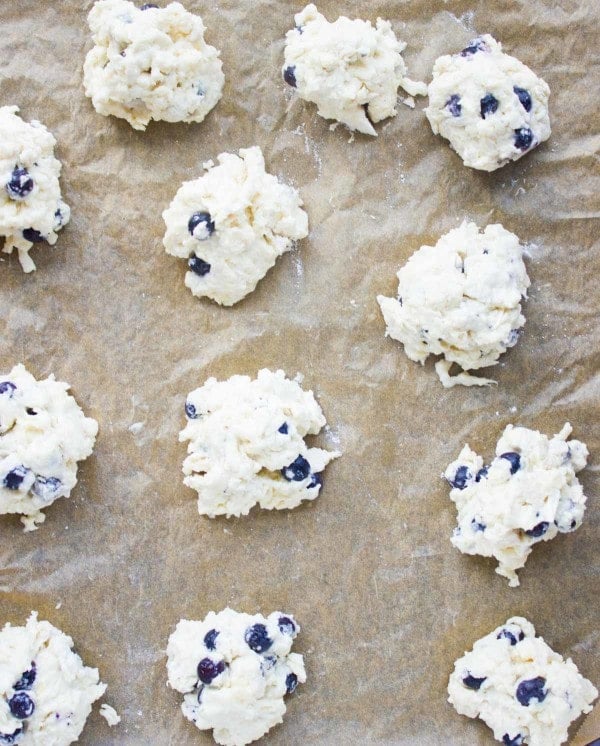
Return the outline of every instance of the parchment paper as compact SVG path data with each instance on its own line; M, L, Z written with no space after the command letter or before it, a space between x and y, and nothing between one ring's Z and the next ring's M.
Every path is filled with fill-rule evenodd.
M82 744L211 744L179 713L180 695L166 687L165 644L179 617L202 619L209 610L292 611L303 627L296 648L305 655L309 680L289 699L286 719L263 742L272 745L494 744L486 725L458 716L446 702L447 679L456 657L512 614L526 615L553 648L574 659L583 674L600 686L599 565L598 559L600 432L598 425L600 260L598 237L598 0L417 0L318 4L327 17L389 18L408 46L405 55L411 77L428 80L437 55L458 50L477 33L489 32L550 83L553 135L537 152L491 175L467 169L425 121L422 100L379 127L377 140L334 130L281 81L283 38L301 4L278 0L186 0L186 7L204 16L208 41L221 49L227 81L222 100L202 125L151 124L145 134L133 131L125 121L97 116L83 92L81 66L90 42L85 18L92 2L0 1L1 103L20 105L23 118L42 120L57 137L64 194L74 215L53 249L33 251L38 272L24 276L14 255L0 262L1 371L20 361L39 378L51 373L71 383L79 404L101 424L95 452L79 469L80 481L71 498L55 503L39 531L23 535L17 518L0 519L0 622L23 623L32 608L72 636L86 664L98 666L123 723L111 730L95 712L83 733ZM255 512L243 520L211 520L197 515L195 493L183 486L180 469L186 448L178 443L185 395L211 375L254 374L263 366L302 374L324 409L331 429L318 440L345 453L327 469L324 489L317 501L290 512ZM482 224L499 221L529 244L528 269L532 282L523 337L490 373L499 383L490 389L442 389L430 362L423 368L407 359L400 344L386 338L375 295L396 292L395 272L417 248L459 224L465 216ZM554 434L568 419L591 450L590 466L580 475L590 502L581 529L535 547L516 590L493 572L494 562L461 555L449 542L456 514L440 475L465 442L490 457L505 424L517 423ZM184 263L164 254L162 213L183 181L200 175L203 160L255 144L262 146L269 170L300 189L310 218L311 236L279 261L250 297L229 310L194 298L183 285Z

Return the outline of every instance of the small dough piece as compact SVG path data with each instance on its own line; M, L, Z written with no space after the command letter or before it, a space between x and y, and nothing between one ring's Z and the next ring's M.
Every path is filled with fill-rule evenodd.
M121 722L121 718L118 714L116 710L111 706L106 703L104 703L100 706L99 711L100 715L105 719L109 726L109 727L113 727L117 725Z
M495 572L509 579L509 585L513 587L520 585L515 570L523 567L535 543L552 539L559 533L572 532L581 525L587 499L576 475L587 464L588 450L583 442L567 439L573 429L567 422L560 432L551 439L537 431L522 427L507 426L496 447L496 456L490 465L485 465L482 458L465 445L458 458L447 467L444 476L452 487L450 495L458 510L457 524L451 542L463 553L496 558L500 564Z
M434 64L433 77L428 89L429 106L424 110L434 133L445 137L467 166L489 172L520 158L549 137L551 132L548 111L549 88L545 81L517 59L502 52L501 44L488 34L471 41L467 47L458 54L441 56Z
M5 237L3 252L10 254L15 249L24 272L35 271L35 265L28 253L35 243L55 244L58 232L70 220L70 207L62 200L59 181L61 163L54 157L55 137L38 121L24 122L18 114L19 106L5 106L0 109L0 237Z
M84 84L86 93L98 113L126 119L134 129L145 130L151 119L172 122L202 122L221 98L224 81L219 51L204 41L205 28L201 18L189 12L177 1L161 9L149 3L140 9L127 0L97 0L89 14L88 19L95 46L88 52L84 65Z
M558 746L568 739L568 726L582 714L592 711L591 704L598 695L596 688L582 676L571 659L564 660L562 656L552 650L541 637L536 637L533 625L523 617L512 617L504 624L475 643L473 649L457 661L448 685L449 701L460 714L483 720L493 731L495 738L506 746Z
M76 483L77 463L91 455L98 428L97 421L85 416L73 397L67 393L69 384L55 380L54 376L38 381L21 365L13 368L7 376L0 375L0 515L12 513L23 514L21 520L27 532L33 530L46 519L42 511L60 497L68 497Z
M497 362L499 356L518 341L518 332L525 322L520 303L530 283L522 257L523 249L517 237L498 224L488 225L482 233L475 223L464 221L461 226L442 236L435 246L422 246L397 273L399 283L397 299L381 296L377 298L387 326L386 335L401 342L409 359L423 364L429 355L442 355L444 359L437 362L435 368L443 386L447 388L457 385L488 385L495 381L462 373L450 377L449 370L455 362L465 371L491 366Z
M366 135L378 136L372 124L395 115L399 86L410 95L427 95L427 84L412 81L406 77L407 70L401 54L407 44L398 41L389 22L378 18L374 29L370 22L342 16L330 24L312 3L295 16L296 27L286 33L285 62L282 72L285 82L297 89L301 99L318 104L318 115L326 119L333 119Z
M85 667L80 657L72 651L73 643L71 638L46 621L37 621L37 612L32 612L25 626L11 626L8 622L0 632L0 744L26 746L66 746L78 740L92 709L92 704L104 694L107 685L100 683L98 669Z
M189 269L185 277L185 284L196 297L206 296L225 306L231 306L252 292L280 255L290 250L294 241L306 237L308 233L308 218L296 189L279 182L276 177L267 173L261 148L240 149L239 154L223 153L218 156L219 165L205 164L206 173L197 179L183 183L170 205L162 214L167 227L163 242L167 253L187 260Z
M183 715L201 730L213 729L214 741L225 746L243 746L262 737L275 725L282 722L286 708L283 697L293 692L298 684L307 681L302 655L290 652L300 628L291 615L273 611L266 619L260 614L250 615L227 608L218 613L210 611L203 621L180 620L169 639L167 649L167 665L169 685L185 695L182 709Z
M296 381L287 379L283 371L261 369L253 381L247 376L235 375L222 383L210 377L204 385L189 394L185 407L188 423L179 435L180 442L189 440L188 455L183 464L184 484L198 491L198 513L213 517L217 515L238 516L247 514L254 505L267 509L292 509L305 500L314 500L318 495L322 484L321 473L330 461L339 456L340 452L308 447L303 440L306 435L316 435L327 422L311 391L304 391Z

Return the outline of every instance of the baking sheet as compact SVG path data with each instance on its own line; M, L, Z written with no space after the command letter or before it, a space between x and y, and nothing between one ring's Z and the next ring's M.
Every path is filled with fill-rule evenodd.
M596 0L485 0L319 3L327 17L390 18L399 37L410 42L404 55L412 78L428 79L436 56L458 50L477 33L489 32L551 84L552 139L533 154L490 175L465 169L443 140L433 136L422 112L424 101L379 126L377 140L334 130L282 82L283 37L303 5L279 0L185 2L205 19L208 42L220 47L227 81L222 100L202 125L151 124L146 133L134 132L125 121L98 116L83 93L81 65L89 45L86 17L92 2L0 1L0 101L19 105L24 119L40 118L57 137L64 197L72 208L72 219L53 249L32 251L38 272L24 276L15 256L0 261L0 361L3 372L19 361L39 378L51 373L71 383L76 399L101 424L95 452L81 467L73 496L52 506L40 531L23 535L17 518L0 519L0 620L23 624L31 608L72 636L86 664L97 666L123 723L110 730L96 712L81 737L82 744L211 744L179 712L180 695L166 687L165 642L180 617L201 619L209 610L292 611L303 627L295 648L305 656L309 680L289 699L286 719L263 740L265 744L487 745L495 742L485 725L459 716L445 701L447 678L458 655L513 613L526 615L554 649L573 657L583 674L600 686L598 507L600 436L598 425L600 258L598 231L597 109L599 8ZM254 374L263 366L302 374L324 409L331 429L317 440L345 453L327 469L320 499L291 512L258 512L238 521L198 517L194 493L181 483L183 407L186 394L211 375ZM429 362L423 369L407 359L398 343L386 338L375 295L395 293L397 268L423 243L430 243L466 218L502 223L530 246L527 264L532 282L523 337L492 372L498 387L443 390ZM461 555L449 542L456 515L440 474L466 441L489 457L504 426L511 422L556 433L567 419L591 450L590 466L580 475L590 503L580 530L535 548L515 590L493 572L494 562ZM311 222L311 235L275 266L250 297L229 310L194 298L183 285L184 263L164 254L162 213L183 180L199 176L203 160L256 143L264 149L268 170L300 189Z

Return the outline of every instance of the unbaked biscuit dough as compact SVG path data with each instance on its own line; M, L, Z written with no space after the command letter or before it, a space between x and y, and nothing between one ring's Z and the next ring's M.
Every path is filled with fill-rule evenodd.
M47 621L38 621L36 612L32 612L25 626L12 626L7 623L0 632L0 744L26 746L66 746L77 740L92 709L92 704L104 694L107 686L100 682L98 670L84 666L80 657L72 651L73 640Z
M70 385L55 380L53 375L44 380L37 381L20 363L12 369L8 375L0 375L0 514L21 513L26 532L34 530L46 519L42 511L60 497L68 497L77 481L77 462L86 458L91 454L98 428L97 421L85 416L73 397L67 393Z
M140 9L127 0L98 0L90 11L88 19L95 46L88 52L84 65L84 89L99 114L126 119L134 129L144 130L151 119L172 122L202 122L221 97L224 80L219 51L203 41L205 28L201 18L189 12L177 1L162 8L147 3Z
M523 156L549 137L551 132L548 111L549 86L519 60L502 52L501 45L488 34L474 40L458 54L442 56L435 62L432 81L428 87L429 105L425 110L433 131L447 139L466 165L476 169L492 171Z
M209 612L203 621L181 620L170 637L167 648L168 664L168 680L171 687L184 694L183 714L201 730L213 729L213 736L216 742L225 746L243 746L261 737L277 724L282 722L286 707L283 696L293 693L298 684L307 681L302 656L291 652L293 641L301 629L291 615L273 611L266 619L260 614L250 615L227 608L219 613Z
M342 16L330 24L312 3L295 16L296 27L286 33L284 80L297 90L301 98L317 104L319 115L326 119L333 119L364 134L378 136L372 124L395 115L399 86L411 95L427 95L427 84L412 81L406 77L407 70L401 54L407 44L398 41L389 22L378 18L374 28L370 22Z
M58 232L70 220L70 209L62 199L59 181L61 163L54 157L55 138L39 121L24 122L18 114L19 108L15 106L0 106L0 237L4 237L4 252L10 254L16 248L23 271L28 272L35 270L35 265L28 253L35 243L55 244Z
M485 466L482 458L465 445L458 458L447 467L444 476L452 487L450 495L458 510L457 525L451 541L462 553L494 557L500 562L496 572L509 579L509 586L519 586L516 570L523 567L535 543L550 540L558 534L574 531L581 525L587 500L576 474L586 466L588 454L585 444L576 440L567 440L573 428L567 422L560 432L551 438L537 431L522 427L507 426L496 447L496 456L490 464Z
M201 387L191 392L187 398L185 409L188 422L180 434L180 441L189 441L188 455L183 464L184 483L198 492L198 509L200 514L236 516L246 515L255 504L266 509L292 509L305 500L314 500L318 495L322 484L321 475L326 465L341 453L307 446L304 437L317 434L327 422L311 391L304 391L296 381L287 379L282 369L275 372L263 368L255 380L238 374L221 383L212 377Z
M183 183L170 205L162 214L167 228L163 241L167 254L187 260L188 270L185 276L185 285L198 297L206 296L225 306L231 306L249 294L281 255L291 249L294 242L308 235L308 218L297 191L266 172L262 150L256 146L240 150L238 155L225 152L218 156L219 165L205 163L206 173L197 179Z
M494 381L464 372L450 376L450 368L454 362L466 371L490 366L496 363L500 355L517 343L520 329L525 322L520 303L530 283L523 260L523 249L517 237L498 224L489 225L481 233L475 223L464 221L461 226L442 236L435 246L422 246L397 273L399 281L397 298L377 297L387 326L386 334L404 345L405 352L410 359L423 364L430 354L444 356L434 367L443 385L448 388L458 384L469 386L490 384Z
M473 649L457 661L448 685L449 701L460 714L473 718L480 717L493 731L495 738L506 746L558 746L568 739L568 726L582 714L592 711L591 704L599 694L593 684L582 676L571 659L564 660L562 656L553 651L541 637L536 637L534 626L523 617L514 617L475 643Z

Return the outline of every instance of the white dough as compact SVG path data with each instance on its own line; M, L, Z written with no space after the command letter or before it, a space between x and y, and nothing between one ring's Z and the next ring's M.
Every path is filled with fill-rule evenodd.
M479 170L491 171L520 158L549 137L551 132L548 111L549 86L519 60L502 52L501 45L488 34L470 42L469 46L458 54L442 56L435 62L432 81L428 87L429 105L425 112L435 134L440 134L447 139L466 165Z
M42 511L60 497L68 497L76 483L77 463L91 454L98 428L97 421L85 416L73 397L67 393L70 385L55 380L53 375L44 380L37 381L20 363L12 369L8 375L0 375L0 515L12 513L23 514L22 521L27 532L33 530L46 519Z
M305 237L308 233L308 218L302 207L302 201L296 189L279 182L276 177L267 173L261 148L240 149L239 154L223 153L218 156L219 165L205 164L207 172L199 178L183 183L169 207L162 214L167 227L163 242L167 253L188 260L188 270L184 284L198 297L206 296L225 306L231 306L252 292L280 255L290 250L294 241Z
M402 343L409 359L423 364L429 355L442 355L444 359L437 362L435 368L444 387L482 385L493 383L490 379L476 377L464 372L450 377L450 368L454 362L466 371L490 366L496 363L500 355L517 342L519 329L526 323L519 304L530 283L522 257L523 251L518 238L498 224L488 225L482 233L474 223L464 221L461 226L442 236L435 246L422 246L397 273L399 281L398 298L377 297L387 326L386 334Z
M23 271L28 272L35 270L35 265L28 253L33 246L40 243L55 244L58 232L70 220L70 208L62 200L59 182L61 164L54 156L55 138L39 121L24 122L18 114L19 108L15 106L0 107L0 237L4 237L4 252L10 254L16 248Z
M104 694L107 685L100 683L98 669L85 667L80 657L72 651L73 640L47 621L37 621L37 612L32 612L25 626L12 626L7 623L0 632L0 743L8 745L31 746L66 746L77 740L92 709L92 704Z
M594 686L582 676L571 659L565 660L551 649L541 637L536 637L534 626L523 617L514 617L475 643L473 649L457 661L448 685L449 701L459 713L472 718L480 717L493 731L495 738L506 746L557 746L568 739L568 726L582 714L592 711L591 704L598 694Z
M496 572L509 579L509 586L520 585L515 570L523 567L535 543L552 539L559 533L574 532L581 524L587 499L575 474L586 466L588 451L584 443L576 440L566 441L572 430L569 422L552 439L537 431L522 427L507 426L496 447L496 457L489 466L485 466L482 458L465 445L457 460L451 463L445 471L445 477L453 488L450 495L458 510L458 524L451 541L462 553L496 557L499 563Z
M204 42L205 28L201 18L189 12L177 1L163 8L151 7L142 10L127 0L97 0L87 18L93 36L94 46L87 54L84 66L84 89L99 114L126 119L134 129L145 130L151 119L172 122L202 122L221 97L224 79L218 50Z
M183 714L201 730L213 729L213 736L216 742L225 746L243 746L261 737L282 720L286 709L283 696L293 692L297 685L306 681L303 657L290 651L300 628L291 615L273 612L266 618L259 614L250 615L227 608L219 613L209 612L203 621L180 620L170 637L167 648L169 685L185 695L182 707Z
M427 84L414 82L406 77L407 70L401 54L407 44L398 41L389 22L378 18L374 28L370 22L342 16L330 24L312 3L295 16L296 27L286 33L284 80L297 89L301 99L318 104L318 115L344 123L348 128L369 135L378 136L372 124L396 115L396 106L399 86L412 95L427 95Z
M284 372L262 369L255 380L237 374L222 383L210 377L204 385L189 394L185 406L188 423L180 435L180 442L189 440L188 455L183 464L184 483L198 492L198 509L200 514L236 516L246 515L255 504L266 509L292 509L305 500L313 500L318 496L321 486L320 474L331 460L339 456L338 452L308 447L304 441L305 435L316 435L327 422L311 391L303 391L298 383L285 377Z

